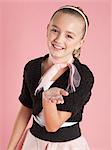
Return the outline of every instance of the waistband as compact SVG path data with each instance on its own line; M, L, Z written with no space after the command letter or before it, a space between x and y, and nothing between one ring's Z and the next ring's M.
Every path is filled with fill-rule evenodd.
M43 121L40 117L36 116L33 115L33 118L35 121L36 122L42 127L45 126ZM65 122L60 126L63 127L71 126L78 123L79 122L77 122Z
M77 138L81 136L81 131L79 125L79 123L75 124L71 126L66 127L62 127L55 132L48 132L44 126L42 128L33 118L33 124L31 128L30 127L30 132L36 137L41 139L44 140L52 142L63 142L72 140Z

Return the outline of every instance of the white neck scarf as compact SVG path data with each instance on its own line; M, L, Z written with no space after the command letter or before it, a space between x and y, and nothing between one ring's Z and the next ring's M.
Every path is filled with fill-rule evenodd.
M51 82L52 82L53 77L57 74L59 70L68 66L70 70L70 72L68 80L68 85L66 90L70 93L74 91L75 93L75 87L78 87L80 83L81 78L79 73L76 67L73 63L74 59L73 57L69 58L70 59L66 62L61 63L56 61L52 56L49 56L52 61L54 65L52 65L52 67L47 70L41 78L39 82L39 84L35 91L34 95L43 88L44 90L44 86L50 83Z

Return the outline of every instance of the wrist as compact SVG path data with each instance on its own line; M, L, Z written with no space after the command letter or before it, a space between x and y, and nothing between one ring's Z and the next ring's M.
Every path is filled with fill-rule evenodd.
M15 150L16 148L16 146L12 145L11 145L7 147L7 150Z

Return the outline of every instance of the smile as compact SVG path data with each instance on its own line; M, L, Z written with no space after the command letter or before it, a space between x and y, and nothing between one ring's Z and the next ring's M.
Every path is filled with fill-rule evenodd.
M63 50L64 48L58 45L54 44L52 44L53 47L58 50Z

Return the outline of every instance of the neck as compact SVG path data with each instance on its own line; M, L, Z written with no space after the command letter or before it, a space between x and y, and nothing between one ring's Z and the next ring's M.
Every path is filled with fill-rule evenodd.
M48 59L51 64L55 64L66 63L72 63L73 61L73 56L72 55L68 55L68 56L61 58L63 57L55 57L50 54L49 53L49 58Z

